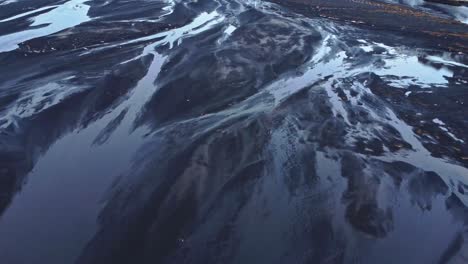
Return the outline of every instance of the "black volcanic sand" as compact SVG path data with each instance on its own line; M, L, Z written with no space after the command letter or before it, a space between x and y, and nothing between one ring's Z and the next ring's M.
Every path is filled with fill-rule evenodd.
M389 34L394 34L399 43L419 48L424 47L435 49L444 49L455 52L468 52L468 33L465 24L437 16L436 14L423 12L404 5L398 5L374 1L356 0L341 0L335 1L313 0L298 0L278 1L272 0L272 2L277 3L294 11L310 17L324 17L343 22L352 24L357 27L371 30L375 30Z
M18 49L0 53L0 261L8 264L197 263L468 263L468 26L429 10L373 1L346 0L230 1L205 0L176 2L119 0L85 2L90 21L18 44ZM24 0L0 6L0 20L38 8L67 3L63 1ZM48 13L52 8L0 24L0 46L9 34L29 29L35 16Z

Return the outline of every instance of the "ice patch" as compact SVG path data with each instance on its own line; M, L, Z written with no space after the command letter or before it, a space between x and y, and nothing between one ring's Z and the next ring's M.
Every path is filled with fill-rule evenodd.
M449 60L436 56L428 56L425 58L433 62L442 64L452 66L456 66L466 68L468 68L468 65L467 65L457 62Z
M360 46L360 48L366 52L371 52L375 49L371 46Z
M53 5L55 6L48 6L36 9L23 13L13 16L12 17L1 20L0 19L0 23L6 22L21 18L27 16L37 13L38 13L44 10L51 9L59 6L57 5Z
M220 44L230 37L232 34L237 28L235 26L231 25L230 25L224 30L223 35L220 39L219 38L218 44Z
M11 4L12 3L17 2L17 0L7 0L2 2L1 1L0 6L3 5Z
M228 27L224 32L225 34L230 35L238 28L234 27L236 26L230 25Z
M439 125L444 126L445 126L445 123L439 119L437 118L436 118L432 120L433 122Z
M445 123L439 119L437 118L436 118L432 120L433 123L438 124L440 129L447 133L450 137L457 141L461 143L464 143L464 141L458 138L452 133L448 130Z

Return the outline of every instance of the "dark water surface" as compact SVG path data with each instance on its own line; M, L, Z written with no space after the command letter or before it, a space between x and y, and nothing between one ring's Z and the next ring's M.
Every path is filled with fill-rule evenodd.
M453 6L416 1L310 0L265 1L223 0L167 1L151 0L0 0L0 264L198 263L468 263L468 31L466 6Z

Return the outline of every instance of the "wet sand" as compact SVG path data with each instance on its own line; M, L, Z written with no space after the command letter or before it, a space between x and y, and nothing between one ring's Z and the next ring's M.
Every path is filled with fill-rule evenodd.
M0 1L0 261L7 264L200 263L466 263L468 248L468 27L463 21L465 7L410 1L397 1L323 0L253 1L217 0L180 1L64 0Z

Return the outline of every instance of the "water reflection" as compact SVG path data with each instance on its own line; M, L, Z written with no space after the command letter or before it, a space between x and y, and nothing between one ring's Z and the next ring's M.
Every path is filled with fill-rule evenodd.
M10 67L2 70L0 100L0 189L1 193L0 258L10 263L35 263L37 259L49 263L344 263L393 263L408 262L421 263L458 261L465 258L468 192L464 117L466 93L460 92L465 80L466 59L463 54L417 51L405 45L396 45L393 36L317 18L310 19L269 3L202 0L188 3L140 2L130 11L122 1L79 2L89 20L99 13L99 19L75 27L84 13L66 3L34 18L35 23L52 22L50 33L23 44L25 48L3 52L0 56ZM80 19L63 24L49 14L67 5ZM56 22L69 31L50 35Z

